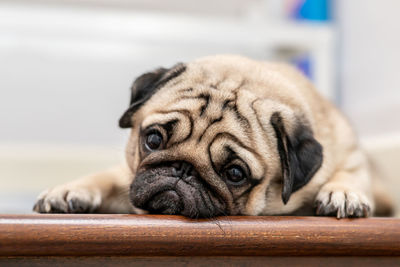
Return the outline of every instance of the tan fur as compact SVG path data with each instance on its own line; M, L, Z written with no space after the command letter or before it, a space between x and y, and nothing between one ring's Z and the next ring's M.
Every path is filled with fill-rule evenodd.
M146 102L133 116L133 125L126 151L128 167L124 165L112 170L87 177L42 193L39 198L44 209L36 205L36 211L50 212L52 203L57 202L64 202L72 197L80 198L88 202L99 212L113 212L134 213L143 212L130 205L128 194L129 186L137 171L144 164L166 158L170 160L184 160L192 163L208 183L227 191L227 186L216 176L211 167L211 160L216 164L224 158L222 147L228 145L233 148L249 166L254 177L260 181L250 192L240 199L235 198L246 189L238 189L225 199L230 210L237 214L258 215L268 215L291 214L306 206L313 207L315 202L332 209L337 217L345 217L358 207L369 208L371 213L383 204L374 201L368 163L349 124L333 105L319 95L310 82L295 69L285 64L261 62L238 56L213 56L200 59L188 64L185 72L169 82ZM310 182L291 196L286 206L281 199L282 186L277 179L281 173L281 163L279 157L275 132L270 123L271 114L279 112L289 133L294 132L295 118L302 117L312 130L315 138L323 147L323 164ZM166 122L174 118L179 121L167 146L164 150L140 159L140 140L139 131L154 123ZM228 109L223 110L221 105L229 100L235 101L238 112L244 118L239 118ZM210 94L211 98L202 116L200 114L205 101L196 97L204 93ZM195 119L191 130L190 121L181 111L189 112ZM230 136L218 135L222 132L230 133L244 145L240 146ZM216 123L209 123L220 118ZM189 135L188 139L182 142Z

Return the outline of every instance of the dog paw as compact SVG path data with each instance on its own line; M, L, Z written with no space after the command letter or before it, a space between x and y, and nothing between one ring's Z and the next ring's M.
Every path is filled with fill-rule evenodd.
M317 215L334 216L338 218L355 217L367 217L371 215L371 206L370 202L365 194L349 189L337 185L327 184L320 191L317 196L315 201L316 213Z
M101 201L101 197L99 192L91 191L86 189L78 188L71 188L67 186L59 186L52 189L42 192L39 196L33 208L34 211L41 213L90 213L95 211L100 205Z

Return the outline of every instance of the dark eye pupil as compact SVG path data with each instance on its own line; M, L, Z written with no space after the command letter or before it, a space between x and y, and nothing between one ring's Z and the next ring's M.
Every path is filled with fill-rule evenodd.
M236 166L229 168L227 172L227 176L228 180L234 183L239 183L243 181L245 177L241 168L237 166Z
M162 142L162 138L160 134L158 133L152 133L147 136L146 143L149 148L153 150L158 148L160 147Z

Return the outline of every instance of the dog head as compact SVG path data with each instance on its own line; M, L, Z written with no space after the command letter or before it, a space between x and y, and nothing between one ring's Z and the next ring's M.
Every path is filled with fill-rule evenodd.
M272 202L278 201L284 206L288 203L292 194L305 186L318 170L322 162L322 147L314 137L311 125L310 113L301 96L293 90L297 83L278 70L266 64L239 57L229 56L217 56L198 60L188 64L178 64L169 69L161 68L143 75L136 79L132 87L130 106L120 119L120 127L131 128L131 135L126 149L127 161L134 175L130 190L130 196L132 204L151 213L172 214L179 214L194 218L224 215L258 215Z

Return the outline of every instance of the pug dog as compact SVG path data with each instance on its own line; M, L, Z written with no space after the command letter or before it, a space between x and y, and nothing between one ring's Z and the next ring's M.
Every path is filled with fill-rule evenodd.
M63 185L57 186L40 194L34 207L35 211L42 213L139 213L182 215L192 218L208 218L223 215L323 215L341 217L365 217L390 210L391 204L384 191L376 189L379 182L372 174L366 156L359 146L356 136L345 118L333 105L320 95L307 78L288 64L255 61L241 56L219 55L204 58L185 64L180 63L170 68L160 68L142 75L136 79L132 87L129 107L122 116L119 122L120 127L132 129L126 149L126 163L106 171L91 175Z

